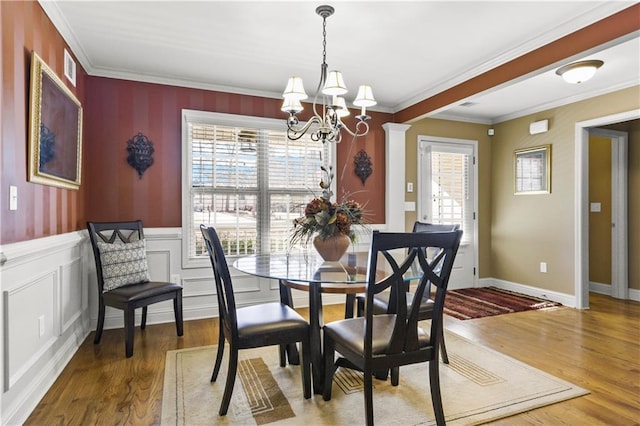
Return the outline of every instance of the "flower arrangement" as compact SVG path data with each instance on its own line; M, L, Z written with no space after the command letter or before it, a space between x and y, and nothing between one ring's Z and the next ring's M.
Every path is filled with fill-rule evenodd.
M321 196L316 196L306 205L304 215L294 220L294 226L291 238L292 245L298 242L308 242L316 234L323 240L340 235L346 235L354 243L356 234L351 225L364 224L364 213L360 204L354 201L332 202L331 183L334 177L332 167L327 168L321 165L323 176L319 185L322 190Z

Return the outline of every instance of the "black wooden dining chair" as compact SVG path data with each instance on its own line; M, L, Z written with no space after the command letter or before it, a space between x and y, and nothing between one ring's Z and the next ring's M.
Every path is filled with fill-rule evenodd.
M231 278L221 242L214 228L201 225L200 227L211 262L213 270L219 311L219 339L216 359L211 381L215 383L220 369L224 351L225 339L229 342L230 351L227 378L219 412L221 416L226 415L233 391L238 363L238 350L243 349L275 345L282 345L301 342L302 350L302 378L304 399L311 398L311 364L309 330L309 323L292 308L280 302L276 302L237 308Z
M442 326L442 314L448 281L460 242L462 230L448 232L426 233L383 233L374 231L370 248L364 316L331 322L324 326L324 342L325 372L323 400L327 401L331 399L333 375L337 367L345 367L364 371L364 385L365 414L367 425L373 425L373 374L378 371L391 371L391 384L397 387L399 380L399 366L424 362L429 362L429 378L432 402L437 424L442 426L445 422L440 392L438 351ZM366 309L373 304L375 295L390 288L396 290L399 296L396 301L395 313L374 315L373 309ZM429 284L434 286L433 318L428 332L418 326L420 302ZM404 275L411 267L418 267L421 276L414 294L413 302L407 306ZM432 260L426 257L427 248L435 249L438 253ZM406 249L403 261L399 262L393 257L398 255L398 249ZM391 270L384 278L377 280L376 271ZM334 362L336 352L340 353L340 358Z
M395 292L389 291L376 295L373 300L373 305L374 314L392 313L395 302L396 296ZM460 224L435 224L416 221L411 232L448 232L460 229ZM433 319L433 311L434 303L431 294L431 288L429 285L424 293L420 306L419 315L419 321ZM414 295L411 291L410 284L416 276L415 271L410 271L409 275L414 278L406 280L406 299L408 305L412 303ZM444 327L441 334L440 350L442 359L444 363L449 363L444 336ZM363 315L365 297L363 293L356 296L357 306L357 316ZM438 253L433 253L434 249L431 249L427 256L432 257Z
M138 220L125 222L87 222L88 229L96 266L99 300L99 309L94 344L98 344L101 340L105 315L105 305L124 311L125 351L126 357L131 357L133 353L135 318L135 309L142 307L141 329L145 329L146 325L148 305L172 299L177 332L178 336L183 336L182 285L168 282L151 281L146 258L146 243L144 237L142 221Z

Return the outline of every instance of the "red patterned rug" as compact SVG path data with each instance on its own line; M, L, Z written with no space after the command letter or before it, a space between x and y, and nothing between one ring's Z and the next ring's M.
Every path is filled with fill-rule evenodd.
M563 306L556 302L494 287L484 287L482 288L472 288L447 291L444 312L449 315L462 320L472 319L498 315L508 313L542 309L552 307Z

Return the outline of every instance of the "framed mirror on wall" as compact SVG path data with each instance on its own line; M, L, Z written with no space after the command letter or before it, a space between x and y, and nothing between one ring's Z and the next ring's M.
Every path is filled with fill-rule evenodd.
M547 194L551 192L551 145L545 145L536 147L517 150L514 153L514 186L516 195L529 194Z
M82 127L82 108L80 102L64 83L53 71L36 53L32 51L31 62L30 110L29 119L29 182L76 190L80 187L81 175Z

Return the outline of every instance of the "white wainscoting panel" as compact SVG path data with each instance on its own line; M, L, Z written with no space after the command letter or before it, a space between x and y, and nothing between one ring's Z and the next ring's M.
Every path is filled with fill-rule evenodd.
M57 313L57 297L59 281L59 272L55 269L41 273L25 282L16 284L9 290L3 292L4 310L6 315L4 347L5 371L4 391L7 391L31 369L41 356L51 347L58 335L59 325Z
M3 389L1 401L1 424L22 424L56 379L86 337L89 332L87 294L86 264L88 260L85 248L87 241L86 233L79 231L1 246L0 250L7 260L0 268L0 289L2 293L2 315L0 328L3 359L2 379Z

